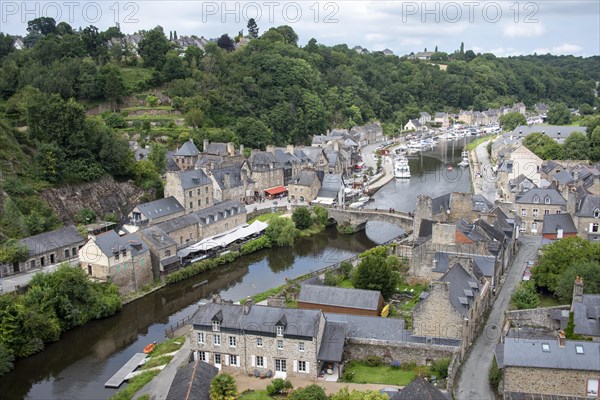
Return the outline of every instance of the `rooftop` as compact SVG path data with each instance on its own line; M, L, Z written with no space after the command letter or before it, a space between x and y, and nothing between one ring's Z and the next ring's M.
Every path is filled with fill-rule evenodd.
M85 240L79 233L75 226L70 225L59 229L28 237L20 240L20 243L28 247L30 257L45 253L52 250L77 244L78 243L83 243Z
M368 310L377 310L379 306L379 302L381 295L380 291L343 288L328 286L320 286L303 284L301 287L298 301L314 304L334 306Z

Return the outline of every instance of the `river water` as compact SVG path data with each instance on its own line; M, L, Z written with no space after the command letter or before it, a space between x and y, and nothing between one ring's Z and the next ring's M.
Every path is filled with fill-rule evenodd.
M284 283L286 278L292 278L337 263L403 233L399 227L384 223L368 222L366 231L350 236L339 235L333 227L313 237L299 240L291 250L267 249L239 259L229 265L159 290L123 307L122 311L113 317L93 322L64 334L60 341L48 345L44 351L16 362L14 371L0 378L0 399L104 399L114 394L117 390L104 388L104 383L136 353L141 351L149 342L165 340L165 328L194 313L198 300L207 299L219 292L224 299L240 300ZM417 195L422 193L436 196L452 191L468 192L470 188L469 171L455 166L461 159L462 143L440 142L437 148L411 157L409 161L412 177L408 182L393 181L379 190L368 207L413 212ZM447 172L446 163L454 163L454 171ZM193 285L205 280L209 282L194 289Z

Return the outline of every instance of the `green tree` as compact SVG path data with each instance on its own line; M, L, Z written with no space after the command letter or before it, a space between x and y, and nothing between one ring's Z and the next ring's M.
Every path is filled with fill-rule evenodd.
M596 162L600 161L600 126L597 126L590 135L590 152L589 156L591 161Z
M1 376L12 370L13 366L14 356L13 351L5 347L3 343L0 343L0 376Z
M47 17L40 17L35 19L28 21L26 30L30 33L36 32L42 35L47 35L56 32L56 22L53 18Z
M20 262L26 261L29 256L29 251L28 247L22 244L15 239L8 239L4 244L0 245L0 264L12 264Z
M233 377L228 374L224 373L216 376L212 381L210 387L210 400L235 400L237 396L237 388L236 383Z
M566 304L570 304L572 300L573 289L575 278L578 276L582 278L584 283L584 293L595 294L600 293L600 262L588 261L580 261L569 266L560 274L557 280L555 295Z
M232 52L235 48L235 46L234 41L230 38L228 34L223 34L217 41L217 45L222 49L228 52Z
M81 34L81 38L83 42L85 48L88 54L94 59L97 64L101 64L108 56L108 48L104 38L102 34L97 27L91 25L86 27Z
M300 388L293 392L289 399L292 400L327 400L327 396L323 388L315 384L310 385L302 388Z
M204 121L204 113L202 110L198 109L190 109L185 115L185 121L187 125L196 129L202 126Z
M398 280L398 276L386 262L386 257L369 255L362 259L353 274L352 279L354 287L360 289L379 290L386 299L395 292Z
M281 247L292 246L297 235L297 231L294 223L291 219L287 218L280 217L276 217L269 220L269 225L266 230L266 235L270 238L271 242L277 246Z
M121 73L121 71L117 66L112 65L105 67L102 73L104 81L104 97L111 103L114 113L116 110L117 105L122 102L123 98L126 94L126 90Z
M162 174L166 171L167 164L166 155L167 150L165 146L155 142L152 146L150 151L148 155L148 160L153 164L156 169L156 171Z
M578 132L574 132L566 138L563 147L564 158L568 160L585 160L589 158L590 149L590 145L589 141L587 137L584 133Z
M238 119L235 129L235 133L239 138L241 143L251 148L259 148L264 149L269 144L273 144L273 133L269 127L265 123L258 119L251 117L245 117Z
M550 159L554 160L563 159L564 155L562 146L557 143L556 141L540 132L534 132L523 139L522 144L541 158L546 160Z
M328 213L327 209L321 206L314 206L313 211L315 215L315 221L321 226L326 226L328 222Z
M529 281L530 282L521 282L517 288L514 291L511 298L518 310L524 309L528 309L537 308L539 304L539 299L537 294L533 283Z
M171 47L170 43L164 34L163 28L159 26L145 33L142 40L138 43L138 54L141 56L145 67L162 68L166 61L166 56Z
M0 32L0 59L1 59L9 54L15 50L14 45L14 39L11 35L5 34Z
M97 216L96 212L93 209L89 208L82 208L77 214L76 218L75 219L77 223L82 224L90 224L96 222Z
M514 130L517 126L522 125L526 125L527 121L524 115L518 112L512 112L507 114L503 115L499 118L499 123L501 127L502 127L504 131L510 131Z
M302 230L307 228L312 225L312 220L310 212L306 207L299 207L294 210L292 217L292 219L295 224L296 228Z
M548 110L547 117L547 122L552 125L567 125L571 123L571 114L568 108L564 103L557 103Z
M256 22L254 18L250 18L247 23L248 33L251 38L257 38L259 33L259 29Z

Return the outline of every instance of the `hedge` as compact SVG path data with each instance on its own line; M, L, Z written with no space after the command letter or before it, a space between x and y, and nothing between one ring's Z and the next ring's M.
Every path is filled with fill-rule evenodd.
M261 236L261 237L251 240L245 244L241 247L240 251L242 255L246 255L260 250L266 248L270 248L272 245L270 238L266 235Z
M179 270L167 276L166 281L167 284L172 284L189 278L204 272L209 271L217 267L231 262L241 256L240 252L232 252L216 257L203 260L192 264L192 265Z

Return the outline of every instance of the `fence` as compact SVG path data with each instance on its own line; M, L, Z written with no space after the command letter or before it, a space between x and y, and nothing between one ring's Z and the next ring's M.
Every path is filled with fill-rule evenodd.
M175 332L187 325L191 323L192 316L187 316L173 325L173 324L168 327L165 331L165 336L169 338L173 338L175 335L176 337Z

